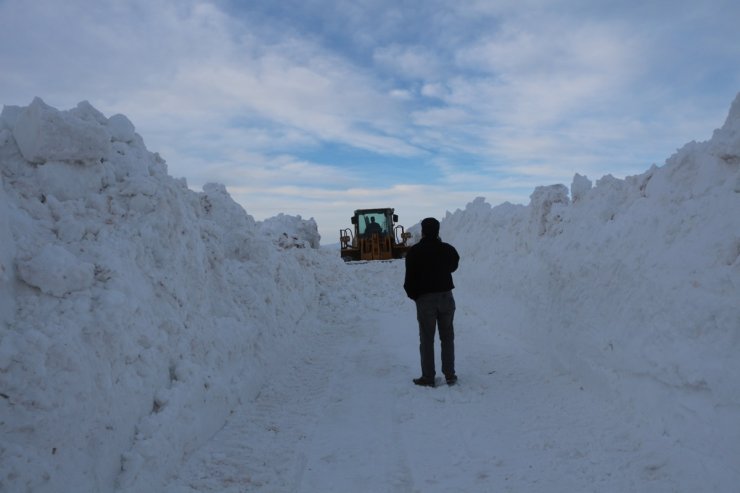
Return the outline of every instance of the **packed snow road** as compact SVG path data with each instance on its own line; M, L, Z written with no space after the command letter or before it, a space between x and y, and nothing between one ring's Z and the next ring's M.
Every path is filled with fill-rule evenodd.
M344 293L321 307L316 327L306 327L307 337L286 346L283 357L269 363L272 376L254 399L245 402L210 442L184 462L178 476L170 481L167 492L336 492L619 491L683 491L687 484L677 485L661 451L669 448L666 438L644 421L563 374L554 374L545 360L527 352L518 342L500 335L507 320L490 320L485 305L464 287L458 287L456 328L458 383L456 387L418 388L410 382L419 372L415 311L412 302L402 296L402 262L349 265L357 282Z

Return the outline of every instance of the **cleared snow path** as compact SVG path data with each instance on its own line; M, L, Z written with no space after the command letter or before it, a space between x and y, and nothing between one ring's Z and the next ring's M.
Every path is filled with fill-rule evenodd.
M223 429L184 463L178 477L170 480L166 492L452 492L507 491L547 492L600 491L692 491L703 484L700 477L692 484L674 482L683 474L670 468L670 440L647 421L631 415L626 405L605 401L602 395L562 374L554 374L547 361L526 351L519 342L500 335L506 320L486 322L486 305L458 288L456 328L458 386L431 389L415 387L410 380L419 374L417 331L414 306L402 292L403 263L393 262L346 266L357 276L357 282L331 297L320 309L316 327L306 327L306 337L285 350L284 357L269 362L271 377L257 395L236 411Z

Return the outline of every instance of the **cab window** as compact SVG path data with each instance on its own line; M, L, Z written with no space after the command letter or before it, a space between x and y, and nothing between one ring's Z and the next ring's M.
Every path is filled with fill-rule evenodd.
M369 213L365 214L360 214L358 218L358 226L360 235L365 235L369 233L377 232L379 234L386 234L388 231L386 218L384 214L380 213Z

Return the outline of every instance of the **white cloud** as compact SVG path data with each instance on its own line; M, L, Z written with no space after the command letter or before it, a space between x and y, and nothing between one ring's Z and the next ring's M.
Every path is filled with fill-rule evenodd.
M525 26L506 25L500 33L481 42L458 50L457 60L462 68L473 68L488 75L476 79L460 78L455 81L450 99L456 103L477 107L483 104L485 109L491 112L491 118L519 125L531 125L541 123L551 123L570 116L575 112L592 111L608 102L610 95L618 93L631 83L644 63L639 43L634 37L629 41L626 33L612 25L591 25L583 26L549 19L547 24L540 22Z
M422 87L420 91L422 95L426 97L433 98L442 99L449 95L449 88L445 85L441 83L438 82L434 83L425 83Z
M443 69L443 65L438 59L439 55L424 47L416 46L405 46L394 44L393 45L380 47L374 50L373 57L375 63L390 70L398 77L409 79L419 79L423 80L434 79L438 79Z
M132 120L150 148L163 154L174 176L186 176L193 186L219 180L240 193L247 210L259 217L269 211L343 217L373 199L416 212L459 206L477 195L501 197L528 196L524 189L556 180L567 184L574 173L622 175L640 172L690 139L705 138L720 124L740 82L740 36L733 24L740 12L737 2L715 0L691 7L690 2L625 2L609 6L583 1L522 0L400 3L387 0L376 2L294 1L281 4L195 0L133 0L126 2L7 0L0 2L0 45L13 48L0 51L0 91L6 104L28 104L36 95L63 109L86 99L106 114L124 113ZM389 184L380 189L366 188L361 180L370 170L345 167L343 156L321 155L325 149L340 149L347 156L372 154L378 172ZM402 181L385 161L409 164Z
M425 126L447 126L459 124L463 124L470 120L470 115L464 109L457 107L451 107L432 108L418 111L412 113L412 120L416 125Z

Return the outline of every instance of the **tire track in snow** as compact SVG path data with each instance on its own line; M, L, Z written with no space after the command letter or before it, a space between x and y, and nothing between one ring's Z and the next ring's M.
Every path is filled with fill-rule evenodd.
M355 323L349 329L350 336L340 355L333 356L340 376L327 391L322 409L323 415L314 428L310 439L303 444L300 451L308 460L296 492L315 492L378 491L403 492L412 491L412 479L401 437L402 418L393 396L401 388L408 389L408 385L400 384L400 377L410 381L412 373L406 362L397 359L387 347L387 332L391 325L397 325L393 318L399 299L388 289L377 289L385 281L396 289L400 286L398 276L402 262L374 263L348 266L357 277L356 282L359 289L357 306L348 308L356 314Z
M254 400L246 403L233 414L225 426L204 448L200 450L184 464L180 476L168 489L169 493L182 492L191 492L292 491L296 473L303 458L295 453L296 446L306 439L311 422L320 412L317 407L329 382L330 368L314 355L305 354L298 361L281 361L282 370L276 368L271 377L262 387Z
M377 348L370 335L358 333L356 343L337 359L342 362L342 375L327 391L322 408L322 416L313 428L310 439L303 444L300 452L309 459L296 492L329 491L373 491L381 480L394 488L389 491L404 491L410 480L403 450L398 444L398 434L393 432L397 420L395 408L386 396L392 391L387 378L386 361L371 348ZM376 327L366 324L359 328L373 331Z

